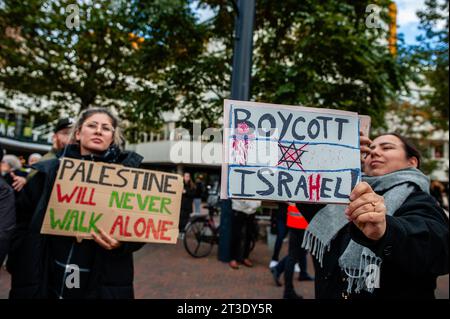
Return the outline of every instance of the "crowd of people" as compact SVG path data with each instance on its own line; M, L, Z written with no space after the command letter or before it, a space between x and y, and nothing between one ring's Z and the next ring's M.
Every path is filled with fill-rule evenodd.
M400 135L390 132L372 140L364 136L360 138L363 174L362 180L351 192L349 205L323 205L299 203L280 203L276 220L277 238L269 267L276 285L281 286L280 276L284 273L284 298L301 299L294 289L293 280L296 264L300 268L299 280L314 280L316 298L433 298L437 277L448 273L448 212L448 202L444 186L438 182L429 183L428 179L420 170L421 156L413 144ZM119 241L101 229L93 234L93 240L40 234L40 230L61 157L139 167L143 157L133 152L125 151L119 120L110 110L102 108L91 108L82 112L77 120L61 119L54 128L52 151L44 155L31 154L26 164L16 156L0 151L1 163L0 194L0 264L7 257L7 269L11 275L10 298L133 298L133 254L144 244ZM241 264L247 267L253 267L250 250L255 213L262 203L254 200L232 200L232 222L229 267L239 269ZM187 171L182 178L184 182L178 231L182 234L191 216L201 214L201 203L205 201L207 193L203 174L196 174L195 181ZM72 263L81 268L80 289L65 289L66 269ZM308 273L306 258L309 251L313 257L315 278ZM289 233L288 255L279 260L281 245Z

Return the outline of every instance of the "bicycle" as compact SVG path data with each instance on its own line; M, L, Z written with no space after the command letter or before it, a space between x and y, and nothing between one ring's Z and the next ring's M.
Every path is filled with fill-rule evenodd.
M215 244L219 244L220 225L215 222L214 216L219 214L218 203L214 204L208 204L208 216L196 216L190 221L188 223L185 228L185 233L183 239L184 246L189 255L196 258L200 258L208 256L211 252ZM259 232L257 223L255 219L254 229L252 231L253 236L250 245L250 251L254 250Z

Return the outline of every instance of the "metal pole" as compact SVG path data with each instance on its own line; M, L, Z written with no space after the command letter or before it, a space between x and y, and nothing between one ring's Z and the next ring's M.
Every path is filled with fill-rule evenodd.
M250 83L252 63L253 36L253 32L255 9L255 0L238 0L237 8L238 10L235 22L235 37L233 63L231 87L231 99L248 101L250 97ZM218 257L220 261L226 262L230 261L231 228L232 218L231 199L221 201L220 234Z
M231 89L231 99L248 101L250 97L250 84L252 61L253 37L253 29L255 9L255 0L238 0L238 5L239 11L236 17L235 34L235 43L233 61L233 65Z

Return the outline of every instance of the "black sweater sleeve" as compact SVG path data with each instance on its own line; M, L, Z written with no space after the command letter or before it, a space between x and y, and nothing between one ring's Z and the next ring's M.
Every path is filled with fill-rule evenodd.
M352 238L357 242L373 250L377 255L382 257L384 261L391 263L406 273L417 275L425 274L430 272L435 275L443 275L449 272L448 256L449 250L449 229L448 220L441 208L438 207L433 199L427 194L420 191L410 195L402 206L395 212L393 216L386 216L386 221L387 227L384 235L379 241L373 241L365 237L363 233L352 223L350 231Z
M17 231L22 231L28 229L30 223L35 209L40 199L42 191L40 192L45 186L45 175L38 171L27 183L22 191L16 201L17 219ZM117 249L108 252L114 255L121 255L131 253L138 250L144 245L143 243L123 242L121 246Z

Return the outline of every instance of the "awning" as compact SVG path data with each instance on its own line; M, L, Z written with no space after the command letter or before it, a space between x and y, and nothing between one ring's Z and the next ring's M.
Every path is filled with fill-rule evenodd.
M9 138L1 137L0 138L0 143L3 147L11 149L16 151L29 152L47 152L51 150L51 145L28 142L21 141Z

